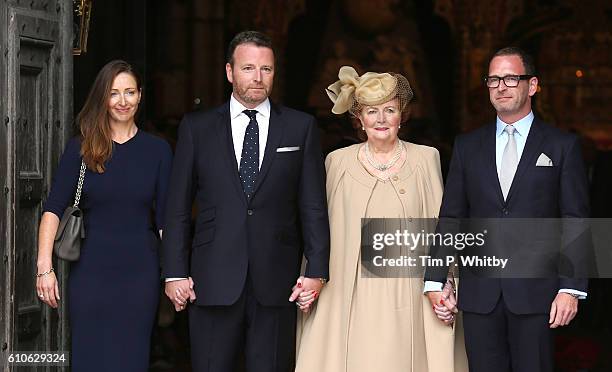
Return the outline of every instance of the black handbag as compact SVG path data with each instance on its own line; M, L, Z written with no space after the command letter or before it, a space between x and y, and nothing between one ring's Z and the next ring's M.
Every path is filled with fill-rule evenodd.
M85 233L83 219L83 213L79 206L82 189L86 168L84 161L82 160L75 198L74 204L66 208L60 221L54 241L53 251L57 257L67 261L77 261L80 256L81 242L85 237Z

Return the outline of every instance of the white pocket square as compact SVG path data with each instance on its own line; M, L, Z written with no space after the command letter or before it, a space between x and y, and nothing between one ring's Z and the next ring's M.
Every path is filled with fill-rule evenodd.
M542 153L541 153L537 160L536 165L537 166L549 167L554 165L552 161L546 154Z
M290 152L299 151L300 149L299 145L294 147L280 147L276 149L276 152Z

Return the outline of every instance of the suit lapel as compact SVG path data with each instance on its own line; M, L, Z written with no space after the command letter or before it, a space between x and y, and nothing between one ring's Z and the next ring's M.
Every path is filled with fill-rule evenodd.
M515 191L521 179L530 165L535 164L535 158L542 142L545 137L543 133L542 128L537 119L534 118L533 122L528 135L525 146L522 153L512 184L507 197L505 201L509 202Z
M264 157L256 183L254 191L254 195L255 195L266 176L276 155L276 150L279 146L282 136L285 124L281 117L279 108L275 105L271 103L269 127L265 151Z
M496 162L496 123L490 126L490 129L484 132L483 145L482 147L485 153L485 171L486 173L484 179L491 183L499 200L500 204L504 203L503 195L499 181Z
M218 142L221 148L221 154L226 163L226 167L230 173L231 181L240 197L246 204L247 202L246 196L242 187L238 171L238 167L233 144L233 140L231 132L231 122L229 108L229 103L220 108L218 112L219 116L216 126L216 130L219 141Z

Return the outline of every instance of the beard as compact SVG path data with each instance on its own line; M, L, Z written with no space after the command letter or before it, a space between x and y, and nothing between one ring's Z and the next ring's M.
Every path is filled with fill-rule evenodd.
M234 90L240 99L245 102L250 104L254 104L263 102L270 94L270 89L262 85L263 86L247 86L249 87L236 86ZM256 87L258 89L252 89Z

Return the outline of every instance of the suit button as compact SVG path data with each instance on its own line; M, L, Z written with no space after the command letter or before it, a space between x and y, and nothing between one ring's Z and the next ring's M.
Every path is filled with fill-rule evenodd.
M504 208L502 211L504 215L508 215L509 213L508 209Z
M400 189L399 192L401 194L405 194L405 190L404 189Z
M398 181L399 179L400 178L396 175L397 176L393 176L392 180L393 178L393 181Z
M247 211L247 215L252 216L254 212L252 211L254 210L248 209Z

